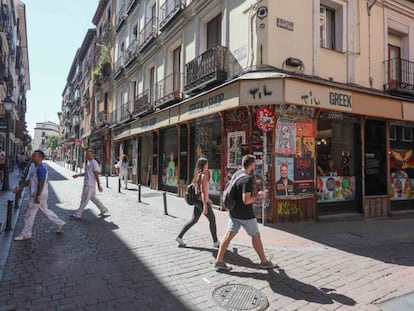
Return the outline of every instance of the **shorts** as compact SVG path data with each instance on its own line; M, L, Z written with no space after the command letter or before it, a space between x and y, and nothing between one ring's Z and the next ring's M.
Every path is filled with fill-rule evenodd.
M238 232L241 226L243 227L249 236L255 236L259 234L260 234L256 218L248 219L242 219L232 218L230 215L229 217L227 231L230 232Z

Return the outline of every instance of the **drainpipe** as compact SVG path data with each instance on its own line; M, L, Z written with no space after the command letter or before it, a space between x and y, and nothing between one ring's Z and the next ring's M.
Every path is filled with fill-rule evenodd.
M369 66L369 82L371 89L373 86L373 81L371 63L371 10L378 0L374 0L371 4L367 2L367 6L368 22L368 37L369 35L368 42L368 48Z

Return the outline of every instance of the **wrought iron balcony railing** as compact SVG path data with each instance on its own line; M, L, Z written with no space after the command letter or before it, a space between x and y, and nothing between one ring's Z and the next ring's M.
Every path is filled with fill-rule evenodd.
M116 62L115 61L114 68L114 79L119 76L119 75L122 71L124 67L124 56L120 56Z
M7 5L0 5L0 32L9 33L11 30L10 19L10 15L9 10Z
M135 59L137 55L137 51L138 41L136 40L134 40L129 46L126 51L125 53L124 60L124 66L126 67Z
M399 58L395 58L385 61L385 72L386 82L384 85L384 89L389 92L400 93L404 93L414 95L414 62Z
M146 114L151 111L152 111L152 107L150 95L150 90L145 90L144 92L135 97L133 111L133 116L138 117Z
M169 22L173 20L173 19L178 13L184 9L185 5L185 0L166 0L164 4L160 7L160 23L159 25L160 29L164 28Z
M208 50L188 63L186 65L186 72L185 93L191 93L198 89L202 89L210 85L223 82L227 79L228 69L227 59L228 53L227 47L217 46Z
M118 31L124 23L127 17L126 7L125 2L121 7L116 16L116 23L115 30Z
M98 113L95 119L95 125L98 127L100 127L108 123L108 113L106 111L102 111Z
M120 122L128 121L132 116L130 106L130 101L127 101L127 102L121 105L120 110Z
M183 78L183 74L179 72L176 72L169 75L164 79L160 81L156 85L155 104L155 108L162 106L169 103L174 103L179 101L183 99L183 95L181 89L181 82Z
M129 13L134 6L138 1L136 0L127 0L126 3L126 13Z
M157 36L157 19L153 16L145 25L143 29L142 29L140 33L139 44L139 52L147 46L149 42Z

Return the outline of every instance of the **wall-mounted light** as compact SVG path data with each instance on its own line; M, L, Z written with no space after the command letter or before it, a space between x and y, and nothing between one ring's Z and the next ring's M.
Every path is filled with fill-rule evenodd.
M297 58L290 57L285 60L286 65L290 66L295 67L303 66L303 61Z

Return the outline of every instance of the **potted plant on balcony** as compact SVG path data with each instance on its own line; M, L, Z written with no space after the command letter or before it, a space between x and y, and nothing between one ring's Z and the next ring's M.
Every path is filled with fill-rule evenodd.
M92 75L95 86L100 86L103 78L109 77L110 73L111 65L111 60L110 51L108 47L104 47L102 50L98 63L97 67L94 69Z

